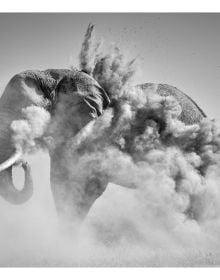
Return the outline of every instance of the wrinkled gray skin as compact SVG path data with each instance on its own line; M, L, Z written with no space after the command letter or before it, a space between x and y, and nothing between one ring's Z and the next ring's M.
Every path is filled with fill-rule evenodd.
M90 179L90 181L85 182L84 178L73 178L72 173L75 164L77 164L77 158L74 158L69 151L69 139L73 138L82 128L94 119L101 115L104 109L109 105L110 101L106 93L96 81L88 75L82 72L62 69L51 69L44 71L26 71L13 77L8 84L0 100L0 115L1 119L0 134L0 163L6 160L13 153L14 149L11 137L10 123L14 120L22 119L21 109L33 104L45 108L51 115L51 122L47 131L47 136L51 136L54 142L52 146L48 147L51 160L51 188L58 214L68 219L72 219L78 217L80 221L83 219L96 199L101 195L107 186L108 180L104 174ZM136 86L147 92L151 87L157 88L156 92L160 95L172 96L175 97L182 107L182 112L180 119L187 124L191 124L199 122L205 115L193 100L176 88L168 85L161 84L157 85L148 83ZM13 203L21 203L26 201L31 197L33 187L29 165L23 163L23 167L25 171L25 181L24 188L20 191L16 190L12 182L11 173L11 167L0 173L0 193L4 198ZM114 182L119 184L122 182Z
M139 85L136 87L140 88L147 93L148 91L152 89L156 90L155 92L161 96L171 96L175 98L181 106L182 110L180 117L179 117L181 121L188 125L192 124L197 123L202 120L202 118L206 117L205 113L204 113L198 105L187 95L175 87L165 84L160 84L147 83Z

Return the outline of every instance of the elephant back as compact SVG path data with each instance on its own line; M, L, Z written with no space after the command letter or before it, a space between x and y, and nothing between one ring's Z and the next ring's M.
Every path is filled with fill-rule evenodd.
M202 110L190 97L175 87L172 86L167 84L162 84L147 83L143 84L137 86L147 92L152 89L154 89L154 92L161 96L171 96L175 98L181 106L182 110L181 115L180 113L179 119L183 122L188 125L197 123L201 121L202 119L206 117L205 113Z

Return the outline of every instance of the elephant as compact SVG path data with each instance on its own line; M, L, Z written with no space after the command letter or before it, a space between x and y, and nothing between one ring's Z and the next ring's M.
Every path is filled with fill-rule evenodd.
M80 222L84 218L95 201L104 191L110 179L103 174L98 174L87 182L81 178L73 178L70 166L74 166L78 162L69 154L68 139L74 138L85 127L100 116L112 103L111 97L102 85L91 76L83 71L75 69L49 69L44 71L34 70L28 70L14 76L9 82L0 100L0 114L1 118L0 133L0 194L9 202L17 204L26 202L31 196L33 191L33 185L29 163L21 162L25 172L25 180L23 189L19 191L14 187L12 179L12 168L14 164L22 158L22 151L17 151L13 144L10 126L13 120L18 120L22 118L21 110L31 105L42 107L51 114L51 119L46 134L54 139L52 147L48 147L50 158L50 172L51 188L57 212L63 218L77 218ZM162 96L172 96L176 98L182 108L182 112L179 118L186 124L191 124L200 122L206 116L196 103L188 96L176 88L169 85L146 83L135 86L146 92L153 87L156 89L156 93ZM122 182L113 182L119 184Z

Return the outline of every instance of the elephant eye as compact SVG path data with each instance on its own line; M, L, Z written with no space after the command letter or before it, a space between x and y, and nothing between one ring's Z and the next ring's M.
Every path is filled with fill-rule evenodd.
M59 89L60 91L65 92L66 92L66 88L65 85L61 85Z
M63 83L59 83L56 89L57 92L60 92L65 93L66 92L66 88L65 83L61 82Z
M64 93L65 94L71 94L72 92L76 92L78 90L77 86L78 85L74 82L63 80L62 83L60 83L57 87L57 91L60 92Z

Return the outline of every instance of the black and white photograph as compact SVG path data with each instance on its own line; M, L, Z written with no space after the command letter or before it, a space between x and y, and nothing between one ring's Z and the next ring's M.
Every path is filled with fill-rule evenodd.
M220 267L220 262L220 44L220 13L66 13L0 13L0 267L72 267L157 267Z

